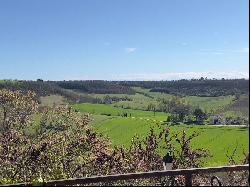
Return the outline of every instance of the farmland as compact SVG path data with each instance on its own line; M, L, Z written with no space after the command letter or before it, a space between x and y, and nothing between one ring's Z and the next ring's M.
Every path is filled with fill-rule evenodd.
M127 113L129 117L144 117L157 119L162 121L166 119L166 114L162 112L158 112L146 111L139 110L127 109L119 108L108 105L102 104L92 104L86 103L82 104L77 104L72 106L80 111L88 113L95 114L110 116L121 116Z
M182 130L186 130L188 134L195 131L200 133L200 136L195 139L192 143L193 148L204 148L209 150L212 156L212 157L206 160L206 165L209 166L223 165L228 163L227 153L232 154L233 149L237 147L235 158L238 162L243 159L243 153L247 153L249 150L249 132L248 128L242 127L232 127L226 126L220 127L209 125L167 125L161 122L166 118L166 114L156 112L155 117L153 112L149 112L127 109L116 108L111 106L103 105L82 104L73 106L83 112L89 112L93 114L91 116L92 120L91 125L99 132L108 137L112 141L113 145L124 146L128 148L134 135L138 135L142 139L148 134L151 127L157 129L157 124L165 128L169 128L172 133L182 132ZM123 112L128 112L132 114L132 117L126 118L117 115ZM160 155L165 155L166 149L158 150ZM100 115L108 111L112 116Z
M111 0L105 1L91 0L35 1L1 0L0 5L0 63L0 186L86 186L214 186L249 185L249 84L249 62L248 24L249 0L230 1L192 0L181 1L161 0L155 1L131 0L121 1Z
M105 98L118 98L118 101L102 104L85 103L75 104L72 105L76 110L82 113L91 113L91 124L96 130L109 138L114 145L129 147L132 137L136 135L143 139L152 127L158 130L157 125L164 127L170 128L171 132L180 132L185 129L189 134L194 131L200 133L200 136L191 143L194 148L204 148L209 150L212 156L212 157L206 160L206 165L211 166L227 164L228 162L227 154L232 154L233 149L236 148L235 160L239 161L244 158L243 153L247 153L249 150L249 141L248 143L249 133L248 128L242 127L224 126L220 127L211 125L208 123L205 125L183 125L167 125L164 122L170 114L169 113L148 111L148 107L151 103L157 107L160 103L161 99L171 99L175 97L174 95L165 93L155 92L151 92L150 89L136 87L132 87L136 94L107 94L85 93L77 92L81 95L105 101ZM184 101L194 107L198 107L212 114L217 113L233 117L242 116L240 117L248 118L247 114L249 107L246 103L249 95L241 95L237 101L233 95L228 95L224 96L210 97L188 96L181 97ZM158 150L160 155L165 154L165 149ZM50 100L62 101L60 95L59 98ZM124 114L128 114L125 118Z
M243 127L220 127L205 125L200 126L188 125L180 125L170 126L162 125L163 127L170 128L170 132L180 132L185 129L189 134L195 131L200 133L200 136L195 139L191 145L195 148L204 148L209 150L212 156L213 157L206 160L206 166L214 166L228 164L228 160L226 155L228 150L231 155L233 149L237 147L237 151L235 157L237 161L243 160L243 152L247 153L249 150L249 144L248 140L249 136L249 130ZM108 136L112 141L114 145L118 145L122 146L129 147L131 140L134 135L138 135L142 139L149 133L150 127L157 129L157 125L153 120L148 121L145 119L136 118L134 119L110 118L97 123L93 122L93 127L103 134ZM162 156L166 153L166 149L162 149L158 151Z
M174 168L190 168L208 166L228 165L234 163L241 164L249 150L249 114L248 116L249 106L246 102L250 100L246 88L231 89L228 85L224 88L224 82L219 86L212 88L207 92L204 88L200 94L197 87L192 91L177 87L175 82L156 82L152 83L144 82L134 82L80 81L47 82L39 81L17 81L17 85L11 82L0 81L1 106L0 111L0 120L2 125L0 131L0 150L2 155L6 154L6 147L9 156L1 158L0 184L34 181L32 178L41 176L47 180L77 177L122 173L158 170L162 170L162 157L169 151L173 152L174 162ZM168 145L163 139L167 137L174 137ZM180 83L191 89L190 82L185 81ZM194 80L196 86L204 87L203 81L199 84ZM164 88L165 83L170 85L170 90ZM157 84L163 88L148 87ZM233 162L229 162L229 157L233 158ZM199 136L192 136L197 132ZM9 171L14 171L11 175ZM136 135L137 139L133 139Z
M204 148L209 150L212 156L205 162L209 166L220 165L229 163L226 154L232 153L233 149L237 148L235 157L238 161L243 159L243 152L247 153L249 150L249 144L248 140L249 136L249 132L247 128L242 127L222 126L224 127L211 126L207 121L206 125L183 125L164 125L164 122L170 114L156 111L148 111L148 106L151 104L159 106L162 99L171 99L175 97L175 95L157 92L152 92L148 89L139 87L132 87L136 94L112 94L90 93L78 92L78 94L86 97L90 97L95 99L99 99L104 102L109 101L106 103L101 104L85 103L73 104L72 106L78 111L84 113L90 113L92 118L91 125L99 132L110 138L113 144L116 145L128 147L130 145L132 137L137 134L142 138L146 136L152 126L154 129L159 124L163 127L168 127L173 132L179 132L184 129L189 133L194 132L199 132L200 136L193 141L192 145L196 148ZM246 104L248 100L248 95L243 94L236 100L234 95L229 95L213 97L187 96L182 97L182 99L193 107L198 107L212 114L216 113L231 117L242 116L240 117L248 118L247 112L249 111L249 106ZM56 100L55 96L51 96L51 100L48 95L45 99L54 101L64 101L59 95ZM160 155L164 155L165 149L158 150ZM116 101L110 101L106 98L116 98Z
M135 87L131 87L129 93L98 93L89 93L73 89L66 89L67 93L76 96L89 99L85 102L84 100L78 103L69 100L62 94L52 94L44 96L40 96L39 100L42 107L53 107L66 105L70 105L78 111L82 113L91 113L91 124L94 129L108 137L114 145L129 147L132 137L137 134L141 138L145 137L152 126L157 130L157 125L164 127L170 128L171 132L179 132L184 129L189 133L194 132L199 132L200 136L191 143L196 148L204 148L209 150L213 157L206 161L206 164L210 166L215 165L227 164L228 160L226 156L227 152L231 152L237 147L235 156L238 161L243 158L243 152L249 152L249 144L248 140L249 136L249 132L247 128L242 127L222 126L224 127L211 126L207 120L205 125L195 125L191 124L187 125L166 125L165 120L172 114L165 112L159 112L162 100L169 100L174 99L177 95L161 92L152 92L149 88ZM249 104L248 106L249 94L242 94L236 99L236 95L206 96L186 95L181 97L182 100L194 108L200 108L210 114L221 114L227 117L242 117L248 120ZM164 155L165 149L158 150L160 155ZM156 107L155 111L149 108L150 104ZM101 103L92 103L88 101L97 101ZM47 86L43 88L49 87L53 90L53 86ZM105 87L107 83L106 82L103 89L109 89ZM1 81L3 85L5 81ZM64 91L58 93L66 93ZM56 87L57 91L60 88ZM40 82L39 84L44 84Z
M136 91L136 95L118 94L82 94L85 95L90 96L94 98L103 99L107 96L120 98L123 99L128 97L129 101L120 101L112 103L111 105L115 107L124 108L128 108L140 110L147 110L148 105L150 104L159 105L161 99L170 99L174 97L174 95L163 93L154 92L150 92L148 89L144 89L136 87L137 88L132 88ZM228 95L230 96L208 97L188 96L181 98L183 99L192 106L197 107L199 107L207 111L212 113L217 111L222 110L227 106L231 104L233 104L234 96Z

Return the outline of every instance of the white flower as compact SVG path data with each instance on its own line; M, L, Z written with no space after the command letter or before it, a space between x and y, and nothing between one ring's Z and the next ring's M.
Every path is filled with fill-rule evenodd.
M44 182L42 176L41 178L41 174L39 178L38 177L38 182L43 183Z

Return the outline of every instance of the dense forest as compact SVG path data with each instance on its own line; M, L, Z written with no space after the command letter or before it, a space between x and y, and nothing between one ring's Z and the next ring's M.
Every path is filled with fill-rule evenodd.
M166 81L128 81L120 82L120 84L124 86L135 87L140 87L149 89L153 92L160 92L172 94L176 95L191 96L213 96L211 97L220 96L231 95L247 93L249 92L249 80L241 79L230 79L232 80L220 79L222 80L212 79L214 80L201 78L199 79L186 80Z
M48 81L36 80L38 81L6 81L0 82L0 90L2 89L6 89L14 91L19 90L25 92L29 91L28 90L32 91L36 93L36 100L39 100L40 97L45 96L53 95L54 94L63 96L68 100L72 102L93 102L97 102L95 98L89 97L86 95L80 95L75 92L70 91L66 89L61 88L56 82Z
M77 91L90 93L107 94L135 94L135 92L129 87L131 86L124 86L118 82L114 82L98 80L88 80L84 81L59 81L54 83L62 88L74 90Z
M67 91L72 90L81 93L111 94L136 94L132 87L140 87L148 89L152 92L160 92L184 96L209 96L213 97L231 95L244 94L249 92L249 80L241 79L232 79L228 80L224 79L219 80L215 79L206 79L202 78L200 79L185 80L169 81L107 81L97 80L75 81L44 81L40 79L36 81L4 81L0 82L0 89L21 90L31 90L35 92L39 96L44 96L52 94L57 94L62 95L69 99L74 100L79 96Z

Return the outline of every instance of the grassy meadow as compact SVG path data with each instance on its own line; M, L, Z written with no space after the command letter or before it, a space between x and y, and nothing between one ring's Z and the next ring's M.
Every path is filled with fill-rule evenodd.
M239 161L243 159L243 153L249 153L249 132L248 128L242 127L202 125L176 125L170 126L164 125L164 120L166 120L168 114L160 112L145 111L149 104L159 104L159 99L165 98L166 100L174 96L172 95L163 93L151 92L147 89L133 88L138 92L134 95L120 94L93 94L81 93L92 97L102 99L106 96L122 98L128 97L131 101L120 101L109 104L99 104L83 103L71 105L80 112L85 113L90 113L92 119L91 124L96 130L109 138L114 145L129 147L133 136L138 135L141 139L145 138L151 127L155 128L157 131L157 125L170 128L171 132L180 132L184 129L189 134L195 131L200 133L200 136L194 139L192 146L195 148L204 148L209 150L212 156L212 157L206 160L206 166L215 166L228 164L227 153L232 154L233 150L237 147L235 158ZM244 104L248 97L249 96L241 96L239 100L235 101L235 96L207 97L187 96L182 98L184 99L193 106L198 106L209 112L219 111L219 113L223 113L228 116L240 115L236 112L244 110L245 114L249 109L249 105ZM42 104L49 106L54 104L61 105L65 100L60 96L55 96L54 95L41 98ZM162 148L158 150L159 154L164 155L166 150ZM127 117L122 116L127 113Z
M150 90L136 87L132 88L136 91L136 95L118 94L86 94L92 97L97 98L103 99L106 96L121 98L128 98L132 101L121 101L113 103L111 105L116 107L123 108L128 108L140 110L147 110L148 105L151 104L159 105L161 99L170 99L175 96L170 94L155 92L150 92ZM221 111L227 107L228 106L232 105L234 101L235 96L231 96L209 97L187 96L183 97L183 98L186 102L195 107L199 107L206 111L211 113L219 111Z
M228 160L226 156L227 152L230 154L234 151L232 150L237 147L235 158L239 161L243 158L243 152L248 154L249 148L249 132L248 128L242 127L232 127L224 126L222 127L206 125L176 125L172 126L162 125L160 126L169 128L172 133L176 133L180 132L184 130L189 134L195 131L201 133L198 137L194 139L192 146L195 148L204 148L209 150L212 156L212 157L206 160L206 166L214 166L228 164ZM142 139L148 134L151 127L156 129L157 132L158 128L157 125L161 123L150 120L146 118L132 118L110 117L103 118L99 116L93 116L92 126L99 132L109 137L113 144L122 146L129 147L131 140L133 136L138 135ZM167 152L163 148L159 150L159 154L163 155Z
M96 104L85 103L81 104L77 104L73 105L73 107L81 112L85 112L87 113L103 115L110 116L121 116L126 113L127 113L128 117L143 117L157 120L164 121L166 118L166 113L160 112L144 111L140 110L126 109L114 107L110 105L102 104Z
M150 112L137 110L117 108L109 105L97 104L78 104L73 106L81 112L88 112L92 114L91 116L92 120L91 124L96 130L109 138L114 145L129 147L132 137L136 135L143 139L149 132L150 128L152 127L158 130L157 124L164 127L170 128L171 132L176 133L185 130L189 134L195 131L200 133L200 136L194 139L192 146L195 148L204 148L209 150L212 156L212 157L205 161L207 166L212 166L228 164L227 153L231 154L235 148L237 148L235 157L239 162L243 157L243 153L247 153L249 150L249 132L248 128L243 127L200 125L176 125L170 126L164 125L163 120L166 118L167 114L158 112ZM131 117L124 118L118 115L124 112L131 113ZM166 150L163 148L159 150L159 154L164 155ZM112 116L102 115L108 113Z

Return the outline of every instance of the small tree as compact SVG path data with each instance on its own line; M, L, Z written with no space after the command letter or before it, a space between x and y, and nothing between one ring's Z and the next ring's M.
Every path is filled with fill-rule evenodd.
M168 116L167 121L168 122L174 123L178 123L180 120L179 121L179 116L175 114L172 114Z
M161 108L165 109L164 110L164 112L168 112L174 114L175 118L174 116L175 119L178 118L178 122L183 122L185 117L186 116L190 114L191 109L190 105L185 102L185 100L184 100L179 97L173 97L173 98L169 100L165 100L163 99L161 103Z
M177 115L178 115L180 121L183 122L185 117L186 116L188 115L190 111L190 107L187 105L183 104L179 104L178 106L177 104L173 110L173 113Z
M112 98L108 95L106 95L103 99L104 104L111 104L112 102Z
M193 113L193 114L195 117L197 122L199 123L203 123L206 118L206 114L205 111L204 113L202 109L198 108L196 108Z

